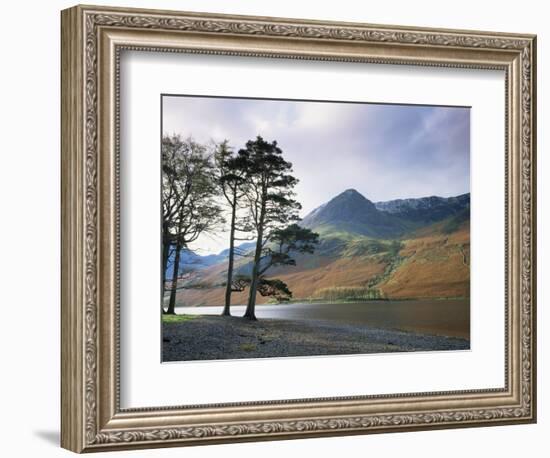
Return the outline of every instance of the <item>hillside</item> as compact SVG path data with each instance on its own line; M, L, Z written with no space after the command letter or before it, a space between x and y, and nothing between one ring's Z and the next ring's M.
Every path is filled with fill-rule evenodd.
M469 194L450 198L433 197L373 203L355 190L347 190L307 215L300 224L320 233L320 243L314 254L296 256L296 266L277 267L269 271L269 277L279 278L288 284L293 293L293 300L328 300L375 297L390 298L440 298L469 296L469 263L470 253ZM189 288L178 291L178 303L182 305L221 305L223 298L226 263L220 262L192 272L186 283ZM249 257L239 257L236 266L237 272L246 273L249 269ZM239 305L246 302L246 293L234 293L232 302ZM265 303L266 299L258 295L258 303Z

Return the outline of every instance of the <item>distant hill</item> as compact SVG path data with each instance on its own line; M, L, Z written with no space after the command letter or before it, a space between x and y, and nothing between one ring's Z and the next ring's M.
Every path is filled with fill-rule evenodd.
M225 249L219 253L202 256L191 250L182 250L180 257L180 263L179 271L180 275L198 270L202 270L214 265L227 262L229 251L229 249ZM243 254L255 246L255 242L247 242L236 246L236 253ZM166 278L171 278L173 274L173 263L174 257L173 254L169 260L169 264L166 273Z

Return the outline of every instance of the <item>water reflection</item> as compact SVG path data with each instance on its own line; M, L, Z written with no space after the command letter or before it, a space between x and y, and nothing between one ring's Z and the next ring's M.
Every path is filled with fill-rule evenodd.
M397 329L419 333L458 337L470 339L470 305L468 300L411 300L409 301L379 301L344 303L301 303L274 305L257 305L256 314L259 319L266 318L301 320L322 320L345 324L363 324L369 326L390 329ZM222 307L210 307L177 307L177 313L188 314L221 314ZM244 315L245 306L237 305L232 307L232 314L236 316Z

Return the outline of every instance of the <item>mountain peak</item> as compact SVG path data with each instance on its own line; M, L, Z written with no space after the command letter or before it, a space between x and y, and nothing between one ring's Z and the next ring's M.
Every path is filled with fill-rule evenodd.
M350 188L341 193L341 195L355 195L355 194L363 196L354 188Z
M372 202L354 188L349 188L337 195L327 203L333 202L353 201L365 203L372 204Z
M388 235L394 235L402 232L402 224L392 216L377 210L373 203L356 190L351 188L342 192L320 207L314 210L302 220L301 225L308 228L330 227L344 230L348 232L377 237Z
M353 188L349 188L337 195L335 198L343 196L350 197L358 197L365 198L362 194L355 189Z

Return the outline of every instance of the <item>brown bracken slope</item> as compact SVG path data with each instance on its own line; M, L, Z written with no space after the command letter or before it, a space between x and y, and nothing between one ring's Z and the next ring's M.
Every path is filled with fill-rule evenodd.
M443 223L434 224L400 240L400 249L394 252L385 248L375 253L371 253L355 249L358 245L370 243L368 237L348 242L348 246L337 254L324 254L321 248L317 254L297 257L297 266L274 269L269 272L269 277L278 278L286 282L293 293L293 300L305 300L318 299L319 291L324 288L341 287L364 287L376 288L385 299L469 297L470 289L470 230L468 222L464 222L451 233L445 233ZM226 267L225 263L217 265L196 273L193 282L203 287L179 290L177 297L178 305L196 306L201 305L222 305L224 294L223 282ZM246 304L247 293L233 293L232 304ZM258 295L257 303L266 303L268 299ZM382 242L384 247L389 247L391 241ZM354 250L349 249L350 244L354 244Z

